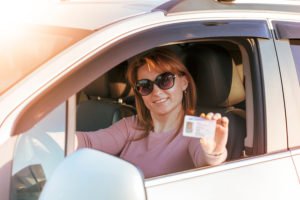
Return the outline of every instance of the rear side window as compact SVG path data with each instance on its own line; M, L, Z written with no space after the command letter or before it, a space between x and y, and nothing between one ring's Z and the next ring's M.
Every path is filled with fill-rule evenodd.
M290 43L293 56L296 67L299 83L300 85L300 40L290 40Z

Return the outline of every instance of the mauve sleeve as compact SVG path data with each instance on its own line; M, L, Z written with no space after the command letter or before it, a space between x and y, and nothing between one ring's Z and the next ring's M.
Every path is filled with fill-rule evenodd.
M221 154L219 155L213 155L207 154L202 148L199 139L191 139L189 143L189 152L192 159L194 163L195 167L202 167L208 165L216 165L220 164L226 160L227 156L227 150Z
M101 129L93 132L77 132L78 148L91 148L115 155L119 154L122 150L129 138L129 127L132 126L133 121L132 117L128 118L125 118L115 123L109 127L105 129Z

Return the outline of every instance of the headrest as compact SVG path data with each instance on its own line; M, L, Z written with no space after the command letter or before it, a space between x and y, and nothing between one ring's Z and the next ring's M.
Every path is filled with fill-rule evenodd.
M86 95L91 98L99 98L97 97L104 98L110 98L117 99L122 98L128 95L130 91L131 88L129 84L127 83L125 75L126 75L127 64L128 63L124 62L119 65L115 67L111 70L104 74L89 85L83 90Z
M127 96L128 96L131 91L131 87L129 83L127 82L126 77L126 73L128 65L129 64L125 61L120 64L119 65L108 72L109 80L109 86L112 99L113 98L123 98Z
M97 97L108 98L110 95L108 83L108 76L109 75L105 74L103 75L94 81L86 87L83 90L84 94L88 96L89 97Z
M239 103L245 99L245 92L242 79L240 77L234 62L231 56L228 51L224 48L216 45L205 45L196 45L188 48L187 53L185 59L185 63L187 67L192 75L195 81L197 88L198 101L198 105L203 106L218 106L227 107Z

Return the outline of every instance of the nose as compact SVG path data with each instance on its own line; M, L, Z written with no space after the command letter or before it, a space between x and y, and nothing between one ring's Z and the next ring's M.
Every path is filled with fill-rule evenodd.
M153 88L152 95L158 95L162 93L162 89L161 89L155 84L154 83Z

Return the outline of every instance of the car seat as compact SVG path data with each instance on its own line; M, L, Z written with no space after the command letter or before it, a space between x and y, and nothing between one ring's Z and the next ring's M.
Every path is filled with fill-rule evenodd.
M106 128L123 118L129 116L136 114L135 108L132 106L124 103L123 99L129 94L130 90L128 85L125 80L125 70L120 70L120 68L124 68L123 64L114 68L114 69L103 75L85 88L83 89L77 108L77 131L94 131L100 129ZM86 98L82 98L83 95Z
M187 48L187 49L184 61L195 81L197 90L197 115L203 112L204 113L212 112L219 113L229 118L229 133L227 146L228 154L227 160L239 159L242 155L244 150L244 142L246 135L246 129L245 110L235 107L238 104L245 101L245 92L243 82L236 68L236 66L231 56L227 50L221 46L204 44L199 44Z

